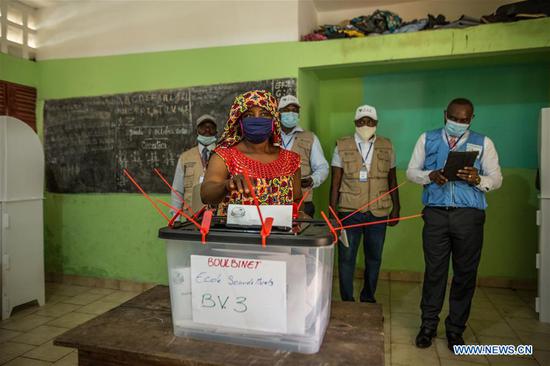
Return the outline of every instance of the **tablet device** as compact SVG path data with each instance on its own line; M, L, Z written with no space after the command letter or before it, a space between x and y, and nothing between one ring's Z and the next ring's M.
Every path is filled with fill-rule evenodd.
M458 170L462 169L465 167L473 167L479 151L472 151L462 152L450 151L445 166L443 169L443 174L449 181L453 181L462 180L457 176Z

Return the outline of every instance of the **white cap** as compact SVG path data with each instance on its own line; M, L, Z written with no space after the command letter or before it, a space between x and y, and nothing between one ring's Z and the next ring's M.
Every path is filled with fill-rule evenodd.
M216 123L216 121L214 117L208 114L204 114L197 119L195 123L197 127L202 123L206 121L212 121L215 125Z
M373 107L369 105L361 105L363 106L358 107L356 111L355 118L356 121L364 117L369 117L374 120L378 120L377 115L376 109Z
M280 110L284 108L289 105L293 104L298 106L299 108L300 106L300 105L297 97L296 97L292 95L287 95L280 98L278 108Z

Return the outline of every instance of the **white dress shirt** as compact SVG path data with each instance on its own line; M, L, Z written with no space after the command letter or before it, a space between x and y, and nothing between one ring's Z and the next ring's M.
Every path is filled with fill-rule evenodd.
M313 181L313 188L316 188L324 182L328 176L329 170L329 166L324 154L319 140L315 134L311 150L310 157L311 177ZM296 133L298 132L305 131L300 127L296 127L287 135L283 130L281 135L282 139L281 147L287 150L291 150L294 143Z
M179 194L182 198L184 195L184 168L181 164L181 159L178 159L172 186ZM183 204L176 193L171 192L171 206L176 207L182 209ZM211 151L215 148L216 143L206 146L198 144L199 151L199 155L202 156L203 150L206 148ZM171 217L176 213L172 210L170 210ZM187 202L190 206L191 206L191 202Z
M480 190L486 192L500 188L502 183L502 176L497 153L494 144L490 138L486 137L484 139L483 153L480 159L481 168L483 175L480 175L480 183L476 187ZM429 175L432 170L424 170L426 133L423 133L419 138L414 149L406 174L408 179L418 184L425 185L430 183ZM455 149L463 144L467 141L469 134L468 130L461 139L456 143ZM447 143L447 138L446 133L443 129L441 138Z
M355 132L354 137L358 151L363 157L364 164L369 172L371 166L374 147L373 146L376 140L376 135L372 137L368 142L363 141L359 135ZM342 168L343 166L337 147L334 150L331 166L336 167ZM390 168L395 168L396 164L396 158L395 153L392 147L391 162Z

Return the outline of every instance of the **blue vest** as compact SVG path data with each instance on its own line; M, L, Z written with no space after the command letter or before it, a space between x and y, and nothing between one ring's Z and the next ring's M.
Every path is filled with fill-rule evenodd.
M485 209L487 205L484 192L466 182L460 181L451 181L441 186L433 182L424 186L422 201L425 206L470 208ZM448 154L450 150L442 128L426 132L424 170L430 171L443 169L445 165ZM474 167L478 169L480 175L482 175L481 165L480 163L483 152L484 142L485 136L477 133L470 130L467 140L461 143L454 151L480 150L478 156L475 162Z

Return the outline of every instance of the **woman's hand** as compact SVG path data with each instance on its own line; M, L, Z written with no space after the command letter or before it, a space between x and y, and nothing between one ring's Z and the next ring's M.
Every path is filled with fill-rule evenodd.
M225 182L225 188L228 192L232 192L237 191L247 197L251 196L250 190L245 178L243 174L239 174L229 178ZM253 185L255 184L252 178L250 178Z

